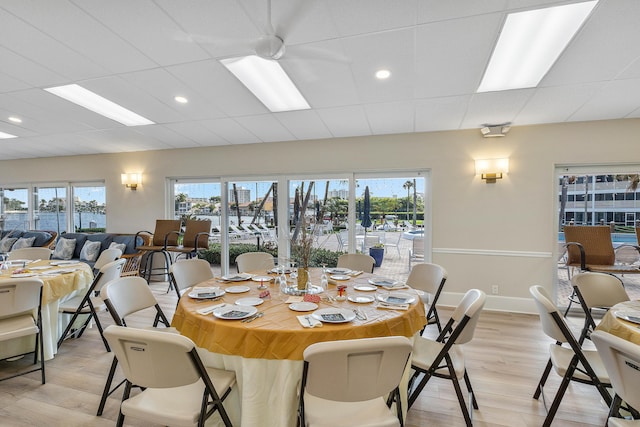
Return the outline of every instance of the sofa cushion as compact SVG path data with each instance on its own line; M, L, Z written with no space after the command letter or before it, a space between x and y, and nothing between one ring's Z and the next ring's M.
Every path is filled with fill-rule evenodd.
M88 235L83 233L66 233L60 236L68 239L72 239L76 240L76 243L72 259L80 259L80 253Z
M17 237L13 237L5 236L7 237L3 237L0 241L0 253L6 253L10 251L13 245L18 239Z
M118 249L120 250L122 254L124 254L126 250L126 244L122 243L113 242L110 244L108 249Z
M101 252L107 249L113 240L113 235L109 233L97 233L95 234L88 234L87 239L89 241L96 242L100 242L101 246L99 252Z
M22 236L27 238L31 237L35 237L35 241L34 241L32 246L37 247L42 247L46 243L51 240L53 236L49 233L44 231L25 231Z
M35 236L33 237L22 237L18 238L16 242L12 246L11 250L14 250L22 248L32 247L36 238Z
M52 255L52 259L56 259L69 260L73 258L74 252L76 245L76 240L62 237L58 241Z
M95 262L97 259L101 251L101 241L92 241L86 240L81 250L80 257L80 261L88 261Z
M141 246L143 243L143 239L139 237L136 245L135 239L135 235L113 235L113 242L115 243L122 244L126 245L126 249L123 250L123 254L128 254L137 253L136 246Z

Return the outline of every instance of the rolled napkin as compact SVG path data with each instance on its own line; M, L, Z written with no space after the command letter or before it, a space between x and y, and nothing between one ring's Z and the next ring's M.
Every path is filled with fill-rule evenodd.
M197 313L202 315L206 315L212 313L215 309L220 308L226 305L225 303L220 303L222 304L218 304L210 306L196 310Z
M301 325L306 328L323 327L322 322L310 316L302 315L301 316L297 316L297 318Z
M409 304L391 304L381 301L382 302L378 302L377 308L387 309L400 310L408 310L409 306Z
M395 289L405 289L410 287L405 284L406 283L398 282L394 282L393 284L389 285L384 285L382 286L383 288L388 290Z
M363 275L363 271L354 271L349 274L354 277L361 275L362 273Z

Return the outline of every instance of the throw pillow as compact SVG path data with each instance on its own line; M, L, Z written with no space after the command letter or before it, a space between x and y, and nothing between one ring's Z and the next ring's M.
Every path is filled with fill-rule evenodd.
M112 248L119 249L120 249L123 254L125 253L126 248L126 244L122 243L120 243L112 242L109 247L109 249L114 249Z
M5 237L0 241L0 253L5 253L9 252L14 244L18 239L19 238L15 238Z
M36 237L34 236L35 237L25 238L18 238L18 239L13 245L11 249L12 250L20 249L21 248L32 247Z
M73 256L76 244L76 239L69 239L61 237L56 244L52 257L54 259L69 260L73 258Z
M93 262L97 260L100 250L101 246L101 242L97 241L86 241L82 248L80 255L81 260Z

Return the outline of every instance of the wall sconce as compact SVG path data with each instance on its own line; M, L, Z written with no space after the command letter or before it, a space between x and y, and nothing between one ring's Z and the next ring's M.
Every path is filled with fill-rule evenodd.
M142 173L125 173L121 175L121 179L122 183L126 188L130 188L133 191L137 190L137 186L142 183Z
M497 179L502 179L503 175L509 172L509 158L502 158L500 159L481 159L475 160L476 175L481 175L482 179L486 180L486 183L495 183Z

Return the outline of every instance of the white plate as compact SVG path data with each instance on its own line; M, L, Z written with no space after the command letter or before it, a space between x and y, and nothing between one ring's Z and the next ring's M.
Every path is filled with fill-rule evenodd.
M240 285L238 286L234 286L228 287L224 290L228 293L234 294L246 292L250 290L249 286Z
M274 273L279 274L281 273L277 267L270 269L270 272ZM291 268L286 267L285 270L285 274L290 274L291 272Z
M343 323L352 321L356 318L356 314L352 310L337 308L323 308L325 309L316 310L311 316L317 320L327 323Z
M52 261L51 260L50 265L55 266L64 266L78 264L79 262L77 261L63 260L61 261Z
M378 299L389 304L409 304L415 302L416 298L414 295L406 293L400 292L391 292L388 294L378 296Z
M629 311L619 310L614 313L616 317L638 324L640 324L640 312L638 311Z
M231 305L226 305L220 308L213 311L213 315L218 318L222 319L231 320L237 320L246 318L251 316L257 313L257 308L253 306Z
M334 280L343 281L350 280L351 278L350 276L344 275L331 275L330 278Z
M348 274L352 272L352 270L345 268L328 268L327 271L330 274L335 274L344 275Z
M221 297L225 294L224 290L217 288L198 288L200 289L193 290L189 292L188 296L195 299L209 299Z
M261 304L265 301L263 299L256 297L248 297L244 298L241 298L235 301L236 306L237 305L250 306L256 306Z
M397 282L390 279L384 278L371 278L370 280L369 278L369 283L377 286L390 287L394 286Z
M253 277L252 276L251 274L243 273L240 273L236 274L231 274L226 276L222 276L221 279L227 281L244 281L249 280Z
M308 302L296 302L298 303L293 303L289 305L289 308L294 311L305 312L314 310L318 308L318 306L316 303Z
M370 303L374 301L376 299L371 295L349 295L348 298L349 301L357 303Z
M273 280L273 277L271 276L256 276L252 277L252 280L256 282L269 282Z
M21 278L32 277L37 276L37 273L18 273L10 275L13 278Z
M375 291L377 288L375 286L363 285L355 285L354 288L355 290L368 292L372 291Z

